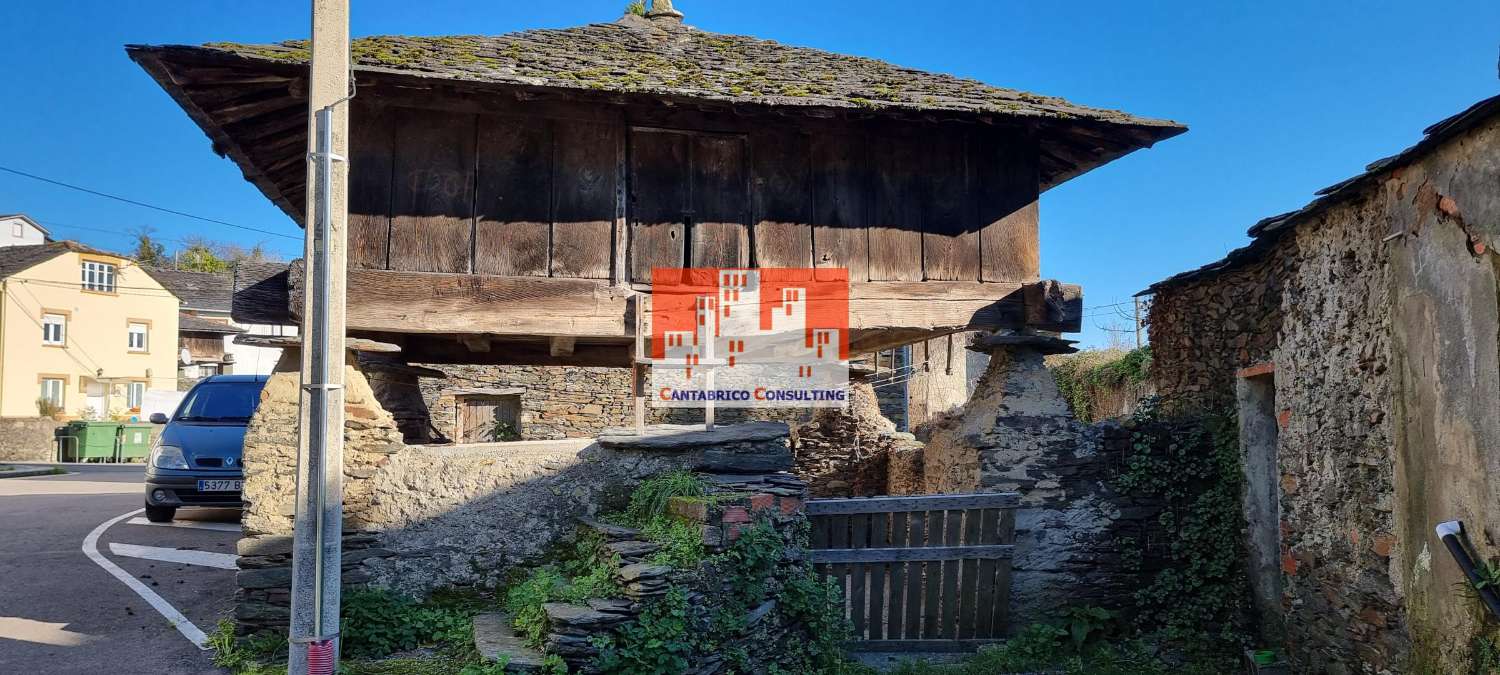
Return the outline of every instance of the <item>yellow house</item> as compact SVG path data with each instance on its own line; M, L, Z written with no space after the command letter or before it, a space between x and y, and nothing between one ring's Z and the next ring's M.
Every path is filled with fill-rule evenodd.
M0 416L37 416L44 398L69 417L126 416L138 411L148 389L176 390L179 299L129 259L68 241L43 244L0 248L0 405Z

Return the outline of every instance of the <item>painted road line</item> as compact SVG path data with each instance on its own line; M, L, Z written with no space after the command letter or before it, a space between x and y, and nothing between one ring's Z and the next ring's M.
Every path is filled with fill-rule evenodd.
M233 570L238 569L236 555L203 551L116 543L109 543L110 552L120 556Z
M162 523L152 522L143 517L135 517L126 522L132 525L138 525L210 530L226 532L240 533L242 529L239 524L201 521L174 521Z
M130 574L107 559L97 548L98 539L108 528L121 521L141 513L145 509L137 509L103 522L86 536L81 547L84 554L91 560L127 586L154 608L174 627L191 642L202 650L209 650L208 639L204 632L195 625L168 602Z

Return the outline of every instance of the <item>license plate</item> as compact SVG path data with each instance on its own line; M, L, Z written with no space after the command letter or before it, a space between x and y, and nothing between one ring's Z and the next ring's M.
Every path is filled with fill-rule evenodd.
M241 491L243 481L239 480L199 480L197 483L199 492L232 492Z

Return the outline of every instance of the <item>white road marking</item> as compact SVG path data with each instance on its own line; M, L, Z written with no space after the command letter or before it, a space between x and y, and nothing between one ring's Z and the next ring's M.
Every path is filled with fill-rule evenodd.
M116 543L109 543L111 553L120 556L233 570L237 569L237 555L202 551Z
M138 525L211 530L226 532L240 533L242 529L239 524L202 521L174 521L163 523L152 522L143 517L135 517L126 522L129 524Z
M91 560L127 586L154 608L174 627L201 650L209 650L208 639L206 634L169 603L132 575L110 561L97 550L97 543L99 538L108 528L121 521L141 513L145 509L136 509L106 521L98 526L86 536L81 547L84 554Z
M68 624L43 622L19 617L0 617L0 638L64 647L80 646L93 639L93 636L66 630Z

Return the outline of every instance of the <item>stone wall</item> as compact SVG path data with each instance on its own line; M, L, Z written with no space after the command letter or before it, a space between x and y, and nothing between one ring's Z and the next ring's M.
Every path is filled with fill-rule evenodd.
M1022 507L1015 512L1015 552L1012 577L1012 629L1052 618L1058 611L1073 605L1123 606L1141 582L1139 573L1127 572L1120 562L1122 541L1145 541L1158 507L1116 494L1109 480L1120 471L1131 441L1128 432L1115 422L1092 427L1074 420L1039 352L1003 350L993 353L972 397L960 413L933 425L925 449L926 488L929 493L996 492L1016 491L1022 495Z
M1500 555L1500 478L1500 308L1495 250L1500 237L1500 123L1492 119L1403 166L1388 170L1348 198L1300 218L1263 258L1157 293L1151 315L1154 373L1162 391L1214 405L1228 389L1234 368L1273 362L1278 431L1279 538L1286 636L1291 653L1309 673L1470 672L1474 637L1490 630L1478 605L1462 593L1464 578L1433 533L1434 524L1454 518L1466 521L1481 560Z
M1152 356L1151 377L1157 391L1170 405L1187 407L1228 406L1234 402L1236 371L1271 360L1277 343L1283 305L1281 285L1295 264L1294 241L1285 238L1269 246L1261 259L1227 271L1160 290L1152 297L1148 320Z
M620 502L628 490L642 478L673 469L734 467L755 471L780 471L791 467L787 425L769 422L723 427L709 434L695 428L653 426L653 433L661 437L654 446L616 449L607 441L548 441L442 446L405 446L394 419L377 403L364 375L351 365L345 372L344 568L346 584L373 584L416 595L444 585L487 585L499 579L508 568L531 559L561 537L571 533L576 519ZM280 372L271 376L245 438L244 536L237 546L241 555L236 614L244 630L285 625L289 606L290 548L294 507L298 382L296 373Z
M47 462L56 461L57 455L54 430L63 424L49 417L0 417L0 461L29 462Z
M794 435L795 474L807 482L811 494L816 497L872 496L893 494L890 475L890 460L894 452L907 455L922 448L912 435L896 431L894 423L882 416L874 389L868 381L857 380L850 383L848 407L841 409L820 409L815 412L812 420L796 428ZM902 477L898 468L897 489L911 479Z
M478 388L499 389L520 389L521 423L519 431L522 441L571 438L593 438L609 428L633 424L634 416L631 370L623 368L556 366L513 366L430 364L425 366L448 373L449 380L422 378L420 388L430 413L433 427L446 438L455 439L455 390ZM731 409L716 410L716 422L727 424L750 421L782 421L794 424L806 421L811 415L808 410L793 408L759 409ZM702 423L702 414L700 410L655 408L647 407L648 424L683 424Z

